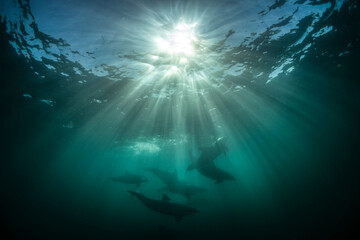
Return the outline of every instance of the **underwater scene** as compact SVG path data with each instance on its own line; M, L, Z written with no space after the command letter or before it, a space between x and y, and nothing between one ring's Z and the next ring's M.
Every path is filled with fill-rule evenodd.
M0 211L2 234L7 239L344 239L360 237L360 162L360 3L354 0L82 0L0 0L0 9L1 137Z

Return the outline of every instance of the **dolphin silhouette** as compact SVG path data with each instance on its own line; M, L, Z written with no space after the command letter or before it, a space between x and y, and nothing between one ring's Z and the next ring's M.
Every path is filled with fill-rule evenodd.
M200 212L200 211L194 208L184 205L177 203L171 202L170 198L164 194L161 200L154 199L147 197L140 193L137 193L133 191L128 191L131 195L137 197L143 205L144 205L148 208L156 212L158 212L165 215L169 215L174 217L179 221L185 216L191 215Z
M187 171L198 168L200 166L207 163L212 162L219 156L222 154L226 155L228 150L228 147L226 146L227 140L227 138L223 137L219 137L211 146L207 147L202 147L198 149L201 151L200 157L197 159L193 156L191 150L189 153L191 161L191 163L187 169Z
M225 171L224 171L217 167L215 165L213 162L209 162L198 167L197 170L203 175L209 178L214 179L217 184L221 182L226 180L230 180L235 181L236 179L232 175Z

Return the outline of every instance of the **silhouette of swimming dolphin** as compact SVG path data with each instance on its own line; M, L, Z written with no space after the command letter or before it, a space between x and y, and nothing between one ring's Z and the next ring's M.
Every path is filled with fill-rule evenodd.
M209 162L198 167L197 170L203 175L209 178L214 179L217 184L223 181L228 180L236 181L236 180L232 175L225 171L224 171L217 167L215 165L213 162Z
M207 147L202 147L199 149L201 152L200 157L197 159L194 158L191 151L189 152L191 160L191 164L190 165L187 169L187 171L198 168L200 166L207 163L212 162L219 156L222 154L226 155L228 148L226 145L227 141L227 138L223 137L219 137L211 146Z
M195 159L191 151L189 152L190 158L192 161L191 165L187 169L187 171L194 169L197 169L199 173L209 178L214 179L217 184L225 180L236 180L233 176L227 172L217 167L214 163L215 159L222 154L226 155L228 149L226 145L227 139L223 137L217 139L210 147L200 148L201 152L199 159Z
M128 191L131 195L137 197L143 205L144 205L148 208L156 212L158 212L165 215L169 215L174 217L179 221L185 216L191 215L200 212L200 211L194 208L189 207L185 205L180 204L171 202L170 198L164 194L161 200L154 199L147 197L140 193L137 193L133 191Z

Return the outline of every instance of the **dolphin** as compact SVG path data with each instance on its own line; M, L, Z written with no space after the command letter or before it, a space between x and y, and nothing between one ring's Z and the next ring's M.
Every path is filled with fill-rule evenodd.
M226 147L227 139L227 138L223 137L219 137L211 146L207 147L202 147L199 149L201 152L199 159L195 159L190 150L190 157L192 162L188 168L187 167L187 171L198 168L200 166L207 163L212 162L219 156L223 154L226 156L228 149L227 145Z
M183 181L180 181L177 176L176 171L173 172L173 173L165 171L160 169L152 168L148 168L144 170L151 172L152 173L156 176L167 186L161 189L175 194L177 194L182 195L187 198L189 199L194 195L206 191L206 189L201 187L190 185Z
M148 179L140 175L132 174L127 171L125 171L127 172L123 175L116 177L110 177L110 181L111 180L115 182L118 182L128 184L133 184L137 186L140 186L142 183L149 182Z
M200 211L194 208L184 205L177 203L172 202L170 198L164 194L161 200L154 199L147 197L141 193L137 193L133 191L128 191L131 195L137 197L141 202L144 205L150 209L156 212L163 213L161 214L169 215L174 217L179 221L185 216L191 215L200 212Z
M217 184L223 181L227 180L231 180L235 181L236 179L230 174L226 172L215 166L216 165L212 162L211 162L204 164L197 168L198 171L203 175L209 178L214 179Z

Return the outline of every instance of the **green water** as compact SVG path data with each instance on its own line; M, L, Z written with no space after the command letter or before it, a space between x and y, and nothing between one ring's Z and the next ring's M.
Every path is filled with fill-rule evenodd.
M1 162L1 215L6 233L13 238L60 239L282 239L342 239L345 235L357 231L359 209L359 126L360 120L358 70L359 40L358 7L349 12L340 12L320 21L321 26L333 25L337 31L316 40L309 40L315 47L309 51L304 59L294 61L295 69L268 82L266 77L255 78L250 70L237 78L228 76L221 87L212 87L214 82L195 82L196 87L181 84L179 76L167 78L168 88L157 82L150 85L128 79L117 81L91 74L64 76L45 67L42 61L28 60L8 42L13 40L4 21L1 25L1 46L0 63L3 82L1 90L1 135L2 139ZM198 159L201 154L200 148L210 146L218 137L227 137L228 152L219 156L214 162L218 168L231 174L237 180L218 183L195 170L185 171L191 163L189 149ZM199 213L184 217L181 221L151 210L129 194L129 189L159 200L166 194L174 202L198 209ZM160 190L166 185L145 168L157 168L176 174L180 180L207 190L190 198ZM288 35L265 46L271 60L290 53L279 47L302 35ZM128 172L146 177L149 181L138 186L113 182L110 178ZM77 62L66 61L55 64L63 72L81 64ZM164 97L143 97L171 89L177 89L175 94ZM244 61L243 56L231 56L230 52L219 62ZM252 71L270 68L267 63L252 64ZM246 49L241 53L254 54L251 58L256 59L255 50ZM350 51L343 57L337 57L347 46ZM43 102L52 98L53 105ZM85 87L78 82L86 79ZM353 6L349 0L344 6Z

